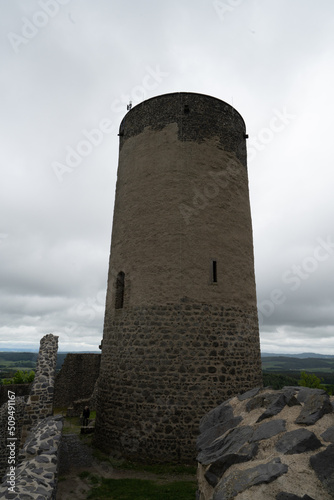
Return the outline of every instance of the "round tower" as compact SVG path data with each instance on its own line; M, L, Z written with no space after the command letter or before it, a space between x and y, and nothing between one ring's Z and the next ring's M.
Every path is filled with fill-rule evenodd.
M262 383L254 269L252 231L246 158L246 134L244 121L238 112L225 102L206 95L182 92L168 94L149 99L131 109L121 122L118 173L116 189L97 408L95 443L104 449L118 451L127 457L155 461L187 461L195 458L195 442L201 417L225 399Z

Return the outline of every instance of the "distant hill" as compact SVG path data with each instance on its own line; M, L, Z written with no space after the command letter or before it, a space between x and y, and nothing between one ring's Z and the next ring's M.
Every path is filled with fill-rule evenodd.
M262 356L262 369L265 374L279 374L283 376L295 377L299 380L301 371L305 371L313 374L322 380L325 384L332 385L334 384L334 356L326 356L316 357L318 354L309 353L305 353L303 357L295 357L284 355Z
M302 359L307 358L326 358L330 359L330 358L334 359L334 355L327 355L315 353L309 353L291 354L269 353L261 352L261 357L289 357Z
M0 372L5 372L9 370L13 372L22 369L24 370L35 369L35 367L38 355L38 352L25 351L25 352L14 350L4 350L0 352ZM57 352L57 358L56 371L60 370L61 367L68 352ZM79 354L82 353L95 353L99 355L100 351L83 351L75 352L71 351L71 353Z

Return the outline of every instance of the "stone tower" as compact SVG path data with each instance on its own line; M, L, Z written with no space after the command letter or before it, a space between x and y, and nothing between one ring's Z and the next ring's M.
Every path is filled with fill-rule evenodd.
M246 159L245 124L239 113L227 103L206 95L180 92L168 94L149 99L131 109L121 121L118 175L116 190L97 409L95 444L104 449L118 451L130 458L158 461L186 461L194 459L199 420L209 410L231 396L261 384L261 369L254 271L253 248Z

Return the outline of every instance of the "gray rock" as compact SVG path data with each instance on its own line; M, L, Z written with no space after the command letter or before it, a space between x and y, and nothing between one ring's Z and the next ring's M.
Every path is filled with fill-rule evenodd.
M311 393L306 399L303 407L300 414L297 418L295 423L306 425L312 425L318 420L326 413L331 413L333 410L328 394L323 391L325 393Z
M226 431L235 427L242 421L242 417L235 417L225 422L208 429L200 434L197 440L197 450L200 451L207 448L212 444L214 440L223 435Z
M326 441L330 441L328 442L334 443L334 426L330 427L326 430L326 431L321 434L321 437Z
M310 457L310 464L313 469L320 480L329 493L334 497L334 444L330 444L324 451Z
M201 433L210 428L225 421L232 419L234 417L232 408L226 401L219 406L212 410L207 414L203 418L200 423L199 427Z
M240 395L238 395L238 400L241 401L251 398L257 395L258 393L261 389L260 387L256 387Z
M252 442L258 441L270 438L280 433L281 432L285 431L285 427L286 421L282 419L276 419L278 420L273 420L264 423L257 428L254 433L251 439Z
M222 458L227 455L231 455L239 453L242 447L246 445L251 438L253 433L252 427L248 426L242 426L232 430L222 439L217 441L212 445L206 449L201 451L196 459L202 464L207 465L212 463Z
M301 404L296 397L296 392L297 392L294 388L290 387L292 388L287 388L284 390L284 394L286 402L286 404L290 407L294 406L301 405Z
M303 428L286 433L276 444L276 449L280 452L286 454L297 454L318 449L321 445L321 443L318 439L313 432Z
M321 389L314 389L306 387L301 387L299 391L298 390L297 398L299 402L305 402L308 397L312 395L313 395L317 394L322 395L327 393L323 390Z
M35 458L35 461L39 463L48 463L50 462L49 458L44 455L40 455Z
M228 453L213 463L205 473L205 477L207 481L211 486L215 487L219 481L222 476L231 465L248 461L255 457L257 453L258 449L258 444L247 444L241 448L238 452Z
M257 422L259 422L267 418L269 418L281 412L284 407L285 407L286 403L286 399L284 393L281 393L277 398L273 400L265 412L258 418Z
M213 496L213 500L231 500L239 493L255 485L263 483L269 483L273 481L278 477L288 472L288 468L287 465L281 463L280 458L276 458L265 464L258 465L258 466L231 474L224 478L222 480L217 487Z
M273 401L277 399L279 393L266 393L255 397L249 400L246 405L246 411L249 412L255 409L263 407L267 408Z

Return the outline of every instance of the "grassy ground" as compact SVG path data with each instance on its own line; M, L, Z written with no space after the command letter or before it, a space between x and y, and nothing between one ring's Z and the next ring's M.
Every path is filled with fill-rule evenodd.
M92 488L86 499L103 500L101 499L118 500L147 500L194 500L196 492L196 483L181 481L175 481L164 484L160 484L155 481L144 479L134 479L128 478L124 479L104 479Z

